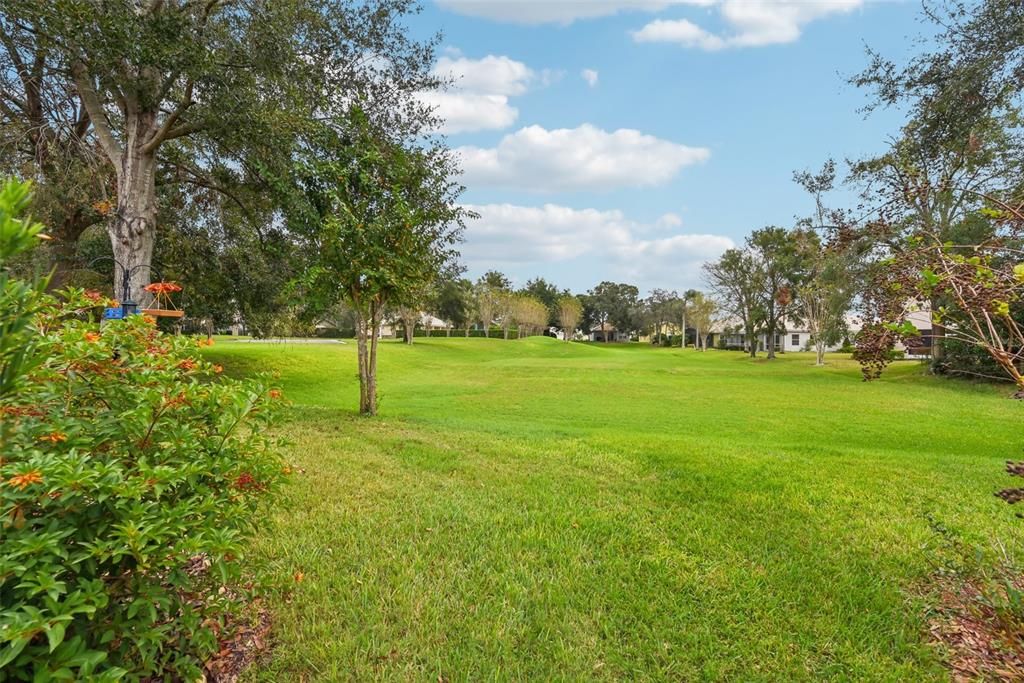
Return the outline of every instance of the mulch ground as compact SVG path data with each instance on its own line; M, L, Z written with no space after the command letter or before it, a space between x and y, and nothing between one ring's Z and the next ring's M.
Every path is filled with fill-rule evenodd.
M991 608L986 606L977 587L969 582L949 577L938 577L937 595L939 599L928 625L931 639L943 652L953 680L958 683L972 681L1024 681L1024 658L1020 648L1008 647L1008 636Z

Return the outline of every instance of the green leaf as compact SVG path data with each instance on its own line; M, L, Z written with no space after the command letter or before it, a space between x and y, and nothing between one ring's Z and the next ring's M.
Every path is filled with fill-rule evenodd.
M64 640L66 625L64 622L56 622L48 627L46 631L49 647L49 651L52 653L60 644Z
M0 669L1 669L18 657L27 644L30 642L31 638L22 637L10 641L8 646L0 654Z

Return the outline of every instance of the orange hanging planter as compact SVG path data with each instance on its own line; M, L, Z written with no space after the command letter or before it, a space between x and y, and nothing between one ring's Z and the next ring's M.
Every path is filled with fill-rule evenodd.
M170 294L182 291L182 287L176 283L172 282L155 282L144 287L144 290L154 295L155 305L153 308L141 309L141 313L157 317L182 318L185 312L176 308L171 300Z

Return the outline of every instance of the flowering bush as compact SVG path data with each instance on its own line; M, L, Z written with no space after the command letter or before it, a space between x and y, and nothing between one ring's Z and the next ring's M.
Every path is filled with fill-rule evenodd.
M244 596L238 585L242 544L258 517L263 498L278 484L284 470L265 431L277 393L261 380L240 381L218 378L219 368L201 359L195 340L161 334L143 315L99 325L93 321L106 301L94 293L69 291L57 299L43 294L39 284L9 282L2 267L39 229L17 218L23 204L10 184L0 194L0 328L6 338L0 349L0 368L11 381L0 386L0 681L135 680L150 676L197 680L202 659L217 651L225 617ZM1 352L16 341L29 351L19 356Z

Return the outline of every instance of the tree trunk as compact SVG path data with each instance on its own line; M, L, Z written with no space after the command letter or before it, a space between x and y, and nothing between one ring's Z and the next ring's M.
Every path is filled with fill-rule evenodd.
M816 346L816 366L824 366L824 359L825 347L824 343L816 340L815 344Z
M450 339L451 333L451 324L449 323L446 328L446 337Z
M510 330L508 325L505 325L503 329L503 337L506 342L509 338L509 332Z
M465 338L469 339L470 335L470 327L467 321L465 332Z
M602 342L608 343L607 335L605 329L605 323L603 320L601 324L602 338Z
M775 337L775 328L770 326L766 333L766 344L767 360L775 359L775 345L774 341Z
M360 390L359 412L364 415L371 416L376 415L377 410L376 389L376 365L377 335L372 333L376 325L376 310L371 306L369 320L364 312L357 312L357 348Z
M941 359L944 354L943 342L946 335L945 327L941 324L937 323L933 319L931 331L930 348L933 361ZM929 301L930 307L930 311L937 311L942 304L937 300L933 299ZM933 363L930 367L934 368L938 366Z
M125 294L141 308L148 306L152 298L143 288L151 282L151 265L155 241L157 208L155 176L157 166L155 152L148 152L143 149L146 139L154 128L156 112L138 112L126 121L127 137L117 173L117 197L116 212L108 227L115 264L114 283L114 296L121 302ZM128 292L124 291L124 270L128 271L127 286Z
M376 378L378 340L377 335L371 332L370 337L370 345L367 372L367 401L363 413L370 416L375 416L377 413L377 376ZM375 307L371 315L371 320L373 324L371 330L376 328L379 315Z
M367 322L363 312L357 312L356 328L358 369L360 395L359 398L359 412L363 414L367 405L367 369L368 365L367 332L366 334Z

